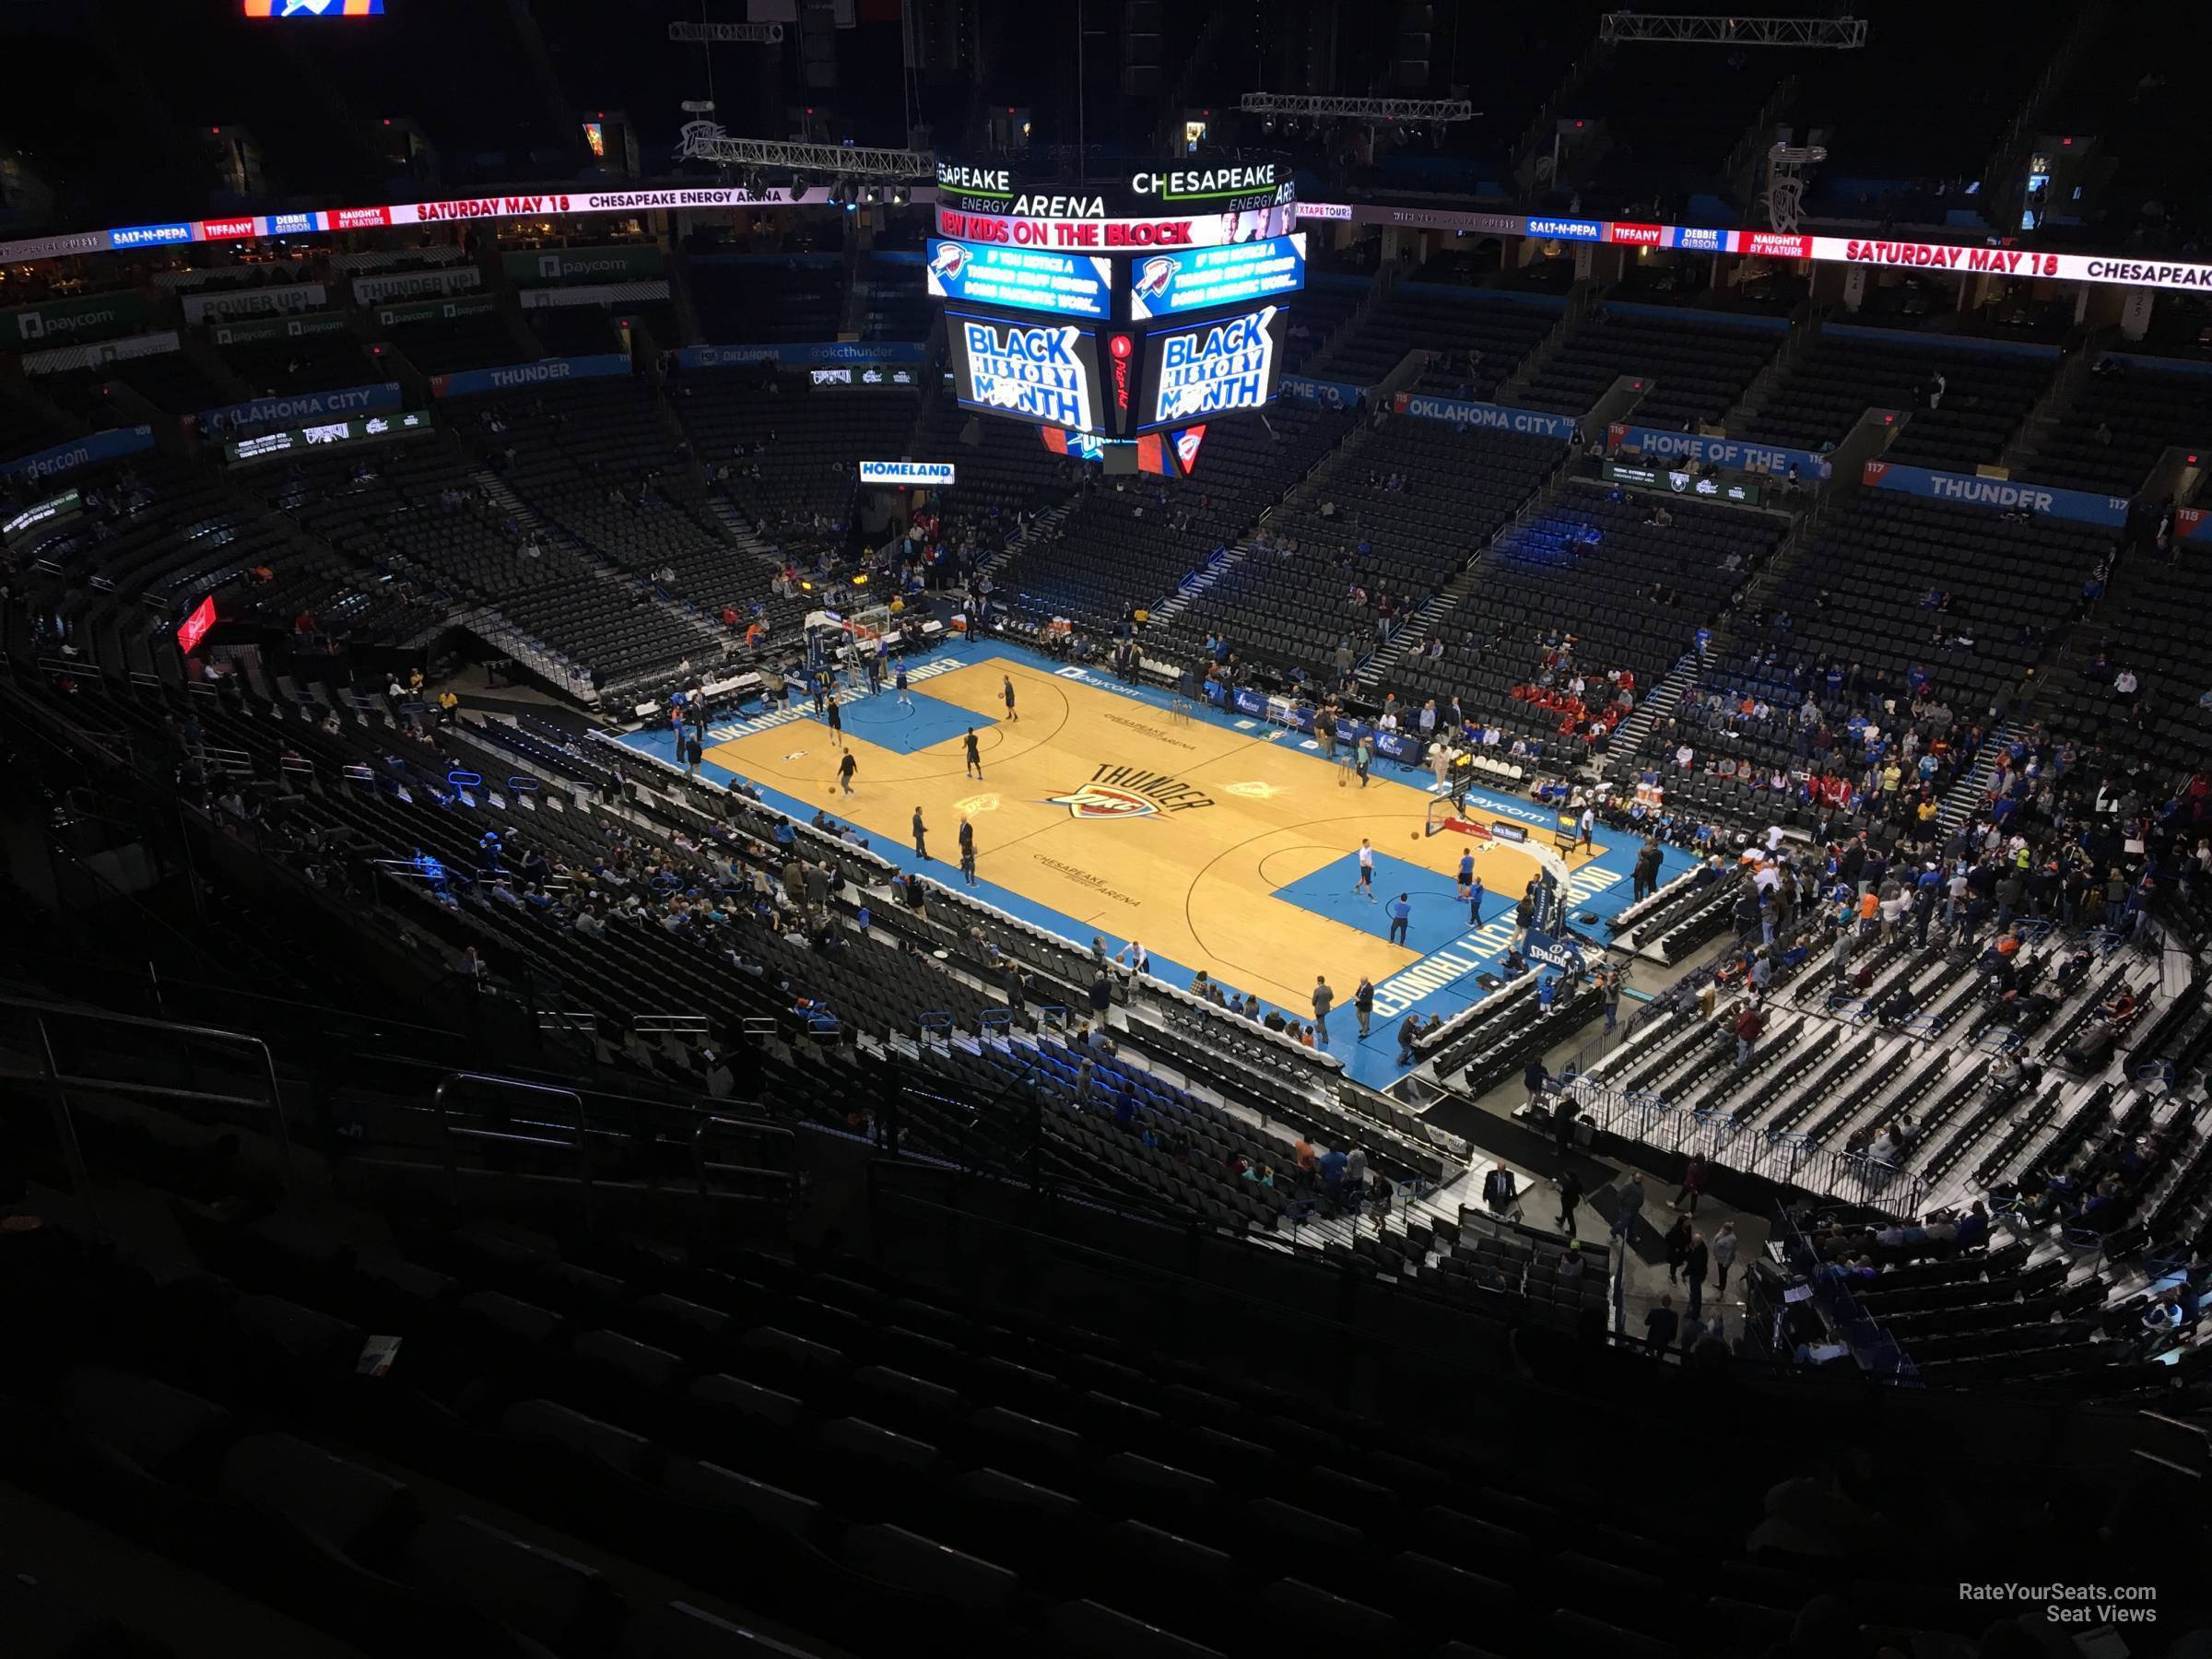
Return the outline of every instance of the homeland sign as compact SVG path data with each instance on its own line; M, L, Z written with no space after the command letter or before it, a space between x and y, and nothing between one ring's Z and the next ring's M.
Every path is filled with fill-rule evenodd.
M858 463L859 481L865 485L909 487L952 487L956 481L956 463L919 463L904 461L863 461Z

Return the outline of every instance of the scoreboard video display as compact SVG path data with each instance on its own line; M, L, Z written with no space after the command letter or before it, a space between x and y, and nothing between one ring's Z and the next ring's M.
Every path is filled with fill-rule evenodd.
M1253 311L1151 332L1146 338L1137 431L1197 422L1223 414L1263 406L1273 398L1279 382L1287 320L1281 308L1270 305Z
M1139 321L1230 305L1247 304L1297 292L1304 287L1306 237L1300 233L1221 247L1141 256L1133 266L1129 307L1130 318Z
M947 335L956 400L961 406L1021 421L1093 434L1105 430L1096 342L1090 332L1075 324L988 314L947 312Z
M927 288L932 298L1038 311L1102 321L1112 315L1113 265L1105 257L931 239L928 243Z
M1194 458L1205 421L1271 402L1281 380L1288 320L1285 302L1305 286L1306 237L1291 229L1297 208L1287 168L1273 160L1235 158L1147 169L1098 182L1027 182L1008 169L941 164L935 236L927 243L926 287L945 309L956 398L962 407L1082 436L1057 453L1088 455L1120 445L1150 444L1163 471Z

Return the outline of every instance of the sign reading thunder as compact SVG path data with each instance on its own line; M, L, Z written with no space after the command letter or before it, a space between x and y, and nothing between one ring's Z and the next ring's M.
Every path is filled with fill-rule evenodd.
M1248 303L1298 291L1304 287L1305 235L1297 233L1217 248L1151 255L1136 261L1132 276L1131 316L1140 321L1217 306Z
M1284 314L1279 307L1268 306L1255 312L1185 328L1155 333L1147 337L1146 384L1152 389L1145 429L1199 420L1226 412L1262 406L1273 397L1279 376Z
M1100 256L931 239L928 243L927 289L931 297L1102 320L1110 314L1112 295L1112 265Z
M965 406L1034 423L1091 433L1100 430L1096 350L1091 336L1075 324L1037 324L947 313L957 402Z

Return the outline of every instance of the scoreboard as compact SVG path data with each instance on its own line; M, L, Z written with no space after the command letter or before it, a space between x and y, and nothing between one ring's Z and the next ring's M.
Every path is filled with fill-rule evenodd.
M1268 404L1280 383L1287 324L1284 301L1304 287L1306 251L1286 166L1241 157L1146 169L1104 182L1030 181L1007 168L939 165L935 229L927 249L927 291L944 303L956 400L964 407L1041 427L1055 452L1094 458L1141 442L1144 471L1190 464L1207 419Z

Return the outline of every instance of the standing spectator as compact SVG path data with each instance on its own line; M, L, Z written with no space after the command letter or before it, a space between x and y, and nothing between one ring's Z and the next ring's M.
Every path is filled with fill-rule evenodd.
M1688 1257L1694 1230L1688 1216L1678 1216L1665 1236L1665 1258L1670 1286L1677 1282L1684 1264Z
M1763 1016L1755 1002L1746 1000L1734 1023L1734 1031L1736 1041L1735 1068L1740 1070L1748 1065L1756 1041L1763 1030Z
M1635 1227L1643 1208L1645 1193L1641 1173L1632 1171L1619 1192L1613 1225L1613 1233L1616 1240L1632 1239Z
M1582 1182L1571 1166L1564 1166L1557 1182L1559 1211L1559 1230L1571 1239L1575 1236L1575 1216L1583 1193Z
M1724 1293L1729 1271L1736 1256L1738 1242L1735 1222L1724 1221L1711 1243L1710 1252L1714 1270L1714 1288L1717 1295Z
M1409 1013L1399 1030L1397 1064L1403 1065L1411 1064L1415 1057L1415 1043L1419 1034L1420 1027L1418 1017Z
M1694 1321L1700 1315L1704 1273L1710 1257L1710 1249L1702 1233L1692 1230L1687 1249L1684 1268L1688 1289L1688 1316Z
M1355 1006L1360 1036L1363 1041L1369 1037L1374 996L1374 988L1369 977L1362 973L1355 992Z
M926 828L922 808L918 806L913 809L912 824L914 848L917 858L926 861L929 856L926 851Z
M1621 990L1621 977L1618 969L1609 965L1600 971L1599 984L1604 999L1604 1030L1608 1035L1616 1030Z
M1654 1358L1664 1358L1675 1342L1679 1327L1679 1319L1674 1309L1672 1296L1663 1296L1659 1305L1646 1314L1646 1349Z
M1096 968L1089 990L1089 1004L1095 1019L1102 1027L1106 1024L1112 1002L1112 984L1106 968L1101 965Z
M1390 918L1389 943L1406 945L1409 921L1410 908L1408 893L1403 892L1387 907Z
M1539 1053L1529 1060L1524 1068L1524 1084L1528 1092L1527 1110L1533 1112L1541 1106L1553 1079Z
M1329 1041L1326 1018L1334 1002L1334 992L1327 982L1324 975L1317 974L1312 1000L1315 1019L1314 1027L1320 1044L1325 1046Z
M1708 1170L1704 1159L1700 1156L1693 1155L1688 1161L1677 1194L1669 1203L1670 1209L1681 1208L1687 1204L1686 1215L1695 1217L1700 1198L1703 1195L1708 1177Z
M960 872L969 886L977 886L974 833L971 821L963 814L958 834Z

